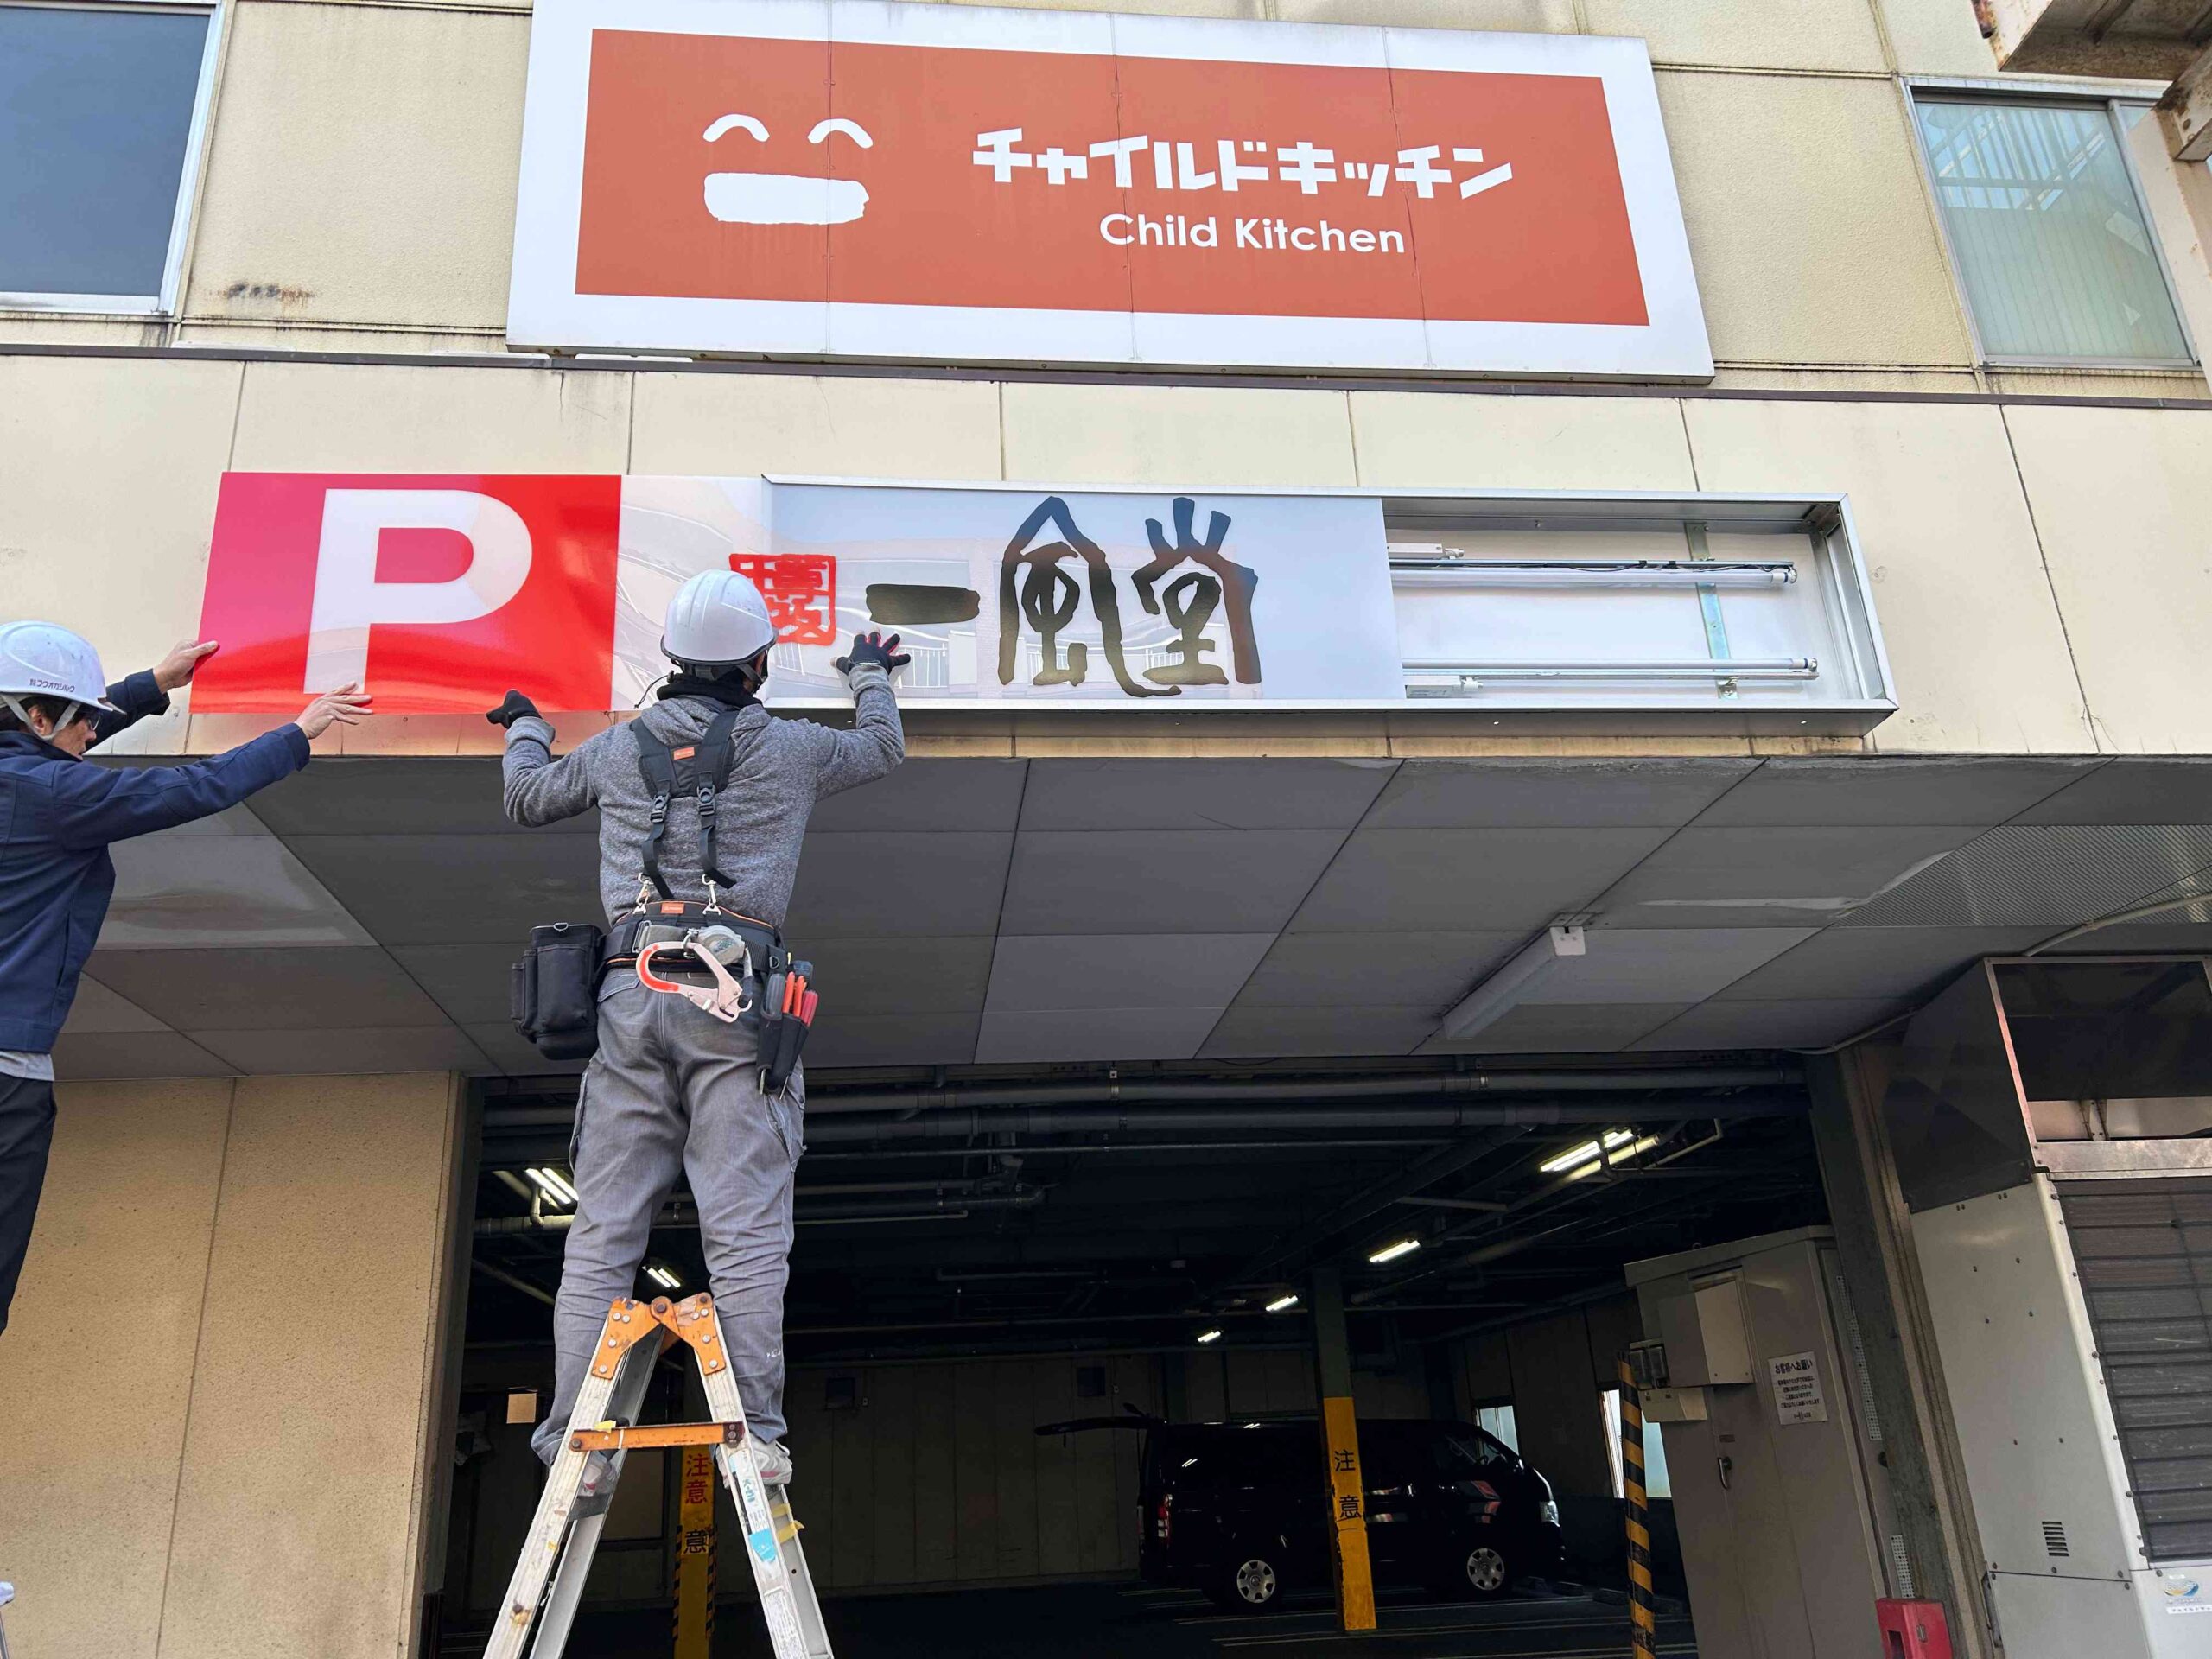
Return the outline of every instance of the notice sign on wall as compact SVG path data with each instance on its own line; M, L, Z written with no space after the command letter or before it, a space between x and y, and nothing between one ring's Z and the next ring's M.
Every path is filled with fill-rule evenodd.
M944 359L1274 365L1703 378L1713 370L1647 53L1640 41L1005 10L852 0L543 0L534 15L508 334L516 346Z
M1777 1419L1782 1425L1826 1423L1828 1418L1816 1357L1812 1351L1768 1358Z
M668 599L693 574L735 569L760 587L779 626L769 697L781 703L843 702L849 695L833 663L858 630L897 631L912 663L899 674L901 699L1020 707L1056 704L1179 707L1193 701L1295 706L1403 701L1404 690L1381 501L1375 497L1086 493L1034 489L783 483L752 478L228 474L221 486L200 630L224 645L194 681L196 712L292 712L314 691L363 680L385 713L480 712L515 687L548 710L604 711L637 708L669 669L659 644Z

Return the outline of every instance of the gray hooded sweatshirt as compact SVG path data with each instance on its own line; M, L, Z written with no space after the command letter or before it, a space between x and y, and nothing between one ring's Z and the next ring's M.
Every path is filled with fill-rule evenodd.
M781 929L792 889L808 819L817 798L886 776L904 759L903 728L887 671L879 664L859 664L849 677L855 696L855 729L842 732L804 720L775 717L757 704L741 709L734 725L731 774L717 798L716 862L734 884L718 893L724 906ZM625 723L596 734L556 761L550 752L555 732L543 718L524 717L508 728L503 768L505 810L512 821L530 827L548 824L600 808L601 896L610 923L633 907L639 895L652 798L639 768L637 743ZM660 855L661 873L675 897L702 903L707 896L698 850L696 802L680 789L671 803ZM679 697L655 703L638 718L675 747L702 734L721 707L708 698Z

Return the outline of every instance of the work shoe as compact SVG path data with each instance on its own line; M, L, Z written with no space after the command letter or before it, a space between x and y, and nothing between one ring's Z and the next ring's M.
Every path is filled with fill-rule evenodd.
M580 1518L605 1512L612 1503L615 1483L614 1453L605 1451L594 1451L587 1455L571 1514Z
M792 1478L793 1462L788 1449L780 1443L752 1437L747 1440L756 1471L764 1484L771 1486L788 1485Z

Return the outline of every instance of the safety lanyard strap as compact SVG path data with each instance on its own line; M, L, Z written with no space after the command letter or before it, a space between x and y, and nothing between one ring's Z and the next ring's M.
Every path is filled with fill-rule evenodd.
M671 748L639 722L632 726L637 740L640 772L652 795L648 832L641 856L642 873L664 899L674 897L660 870L660 846L664 831L669 804L677 784Z
M690 779L695 783L698 817L698 841L702 873L716 887L730 887L732 880L718 868L715 854L716 805L718 793L728 779L733 756L732 732L739 710L724 710L714 718L699 741L697 755L690 766Z

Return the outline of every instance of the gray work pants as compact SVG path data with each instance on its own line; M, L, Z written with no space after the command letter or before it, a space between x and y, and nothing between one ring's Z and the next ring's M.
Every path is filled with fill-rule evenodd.
M550 1414L532 1435L533 1448L549 1465L556 1455L613 1300L633 1295L654 1216L682 1171L696 1205L709 1281L750 1429L766 1441L785 1438L782 1314L793 1232L793 1173L803 1146L804 1078L796 1072L785 1094L771 1102L759 1090L756 1033L717 1021L677 995L652 992L632 981L599 1001L599 1049L584 1076L570 1160L578 1200L555 1309L556 1390Z

